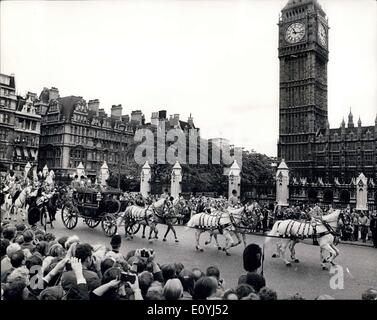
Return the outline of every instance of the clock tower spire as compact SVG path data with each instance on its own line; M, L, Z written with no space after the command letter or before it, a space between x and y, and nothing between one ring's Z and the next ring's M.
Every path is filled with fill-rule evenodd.
M327 79L328 45L328 22L324 11L316 0L289 0L282 10L278 25L279 29L280 90L279 101L279 128L278 159L285 159L288 166L295 176L314 178L312 169L313 165L311 145L315 137L321 130L325 130L328 121L327 110Z

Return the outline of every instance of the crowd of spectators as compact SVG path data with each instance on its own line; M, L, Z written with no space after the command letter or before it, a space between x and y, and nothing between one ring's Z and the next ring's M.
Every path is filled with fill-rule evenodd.
M240 201L232 207L238 207L244 205L249 206L253 206L256 221L250 228L250 232L266 232L272 229L273 224L278 220L292 219L309 221L311 217L310 211L317 205L324 214L334 209L332 205L314 204L310 205L302 203L293 204L288 207L281 207L274 203L263 201L248 200L244 199L244 201ZM359 241L366 243L368 240L372 242L374 247L377 247L377 210L360 212L348 207L341 209L344 214L344 218L345 223L340 225L338 231L342 241ZM180 206L176 207L180 212L175 212L178 214L183 214L187 217L178 220L178 223L185 224L193 214L205 212L210 213L214 210L226 211L229 206L229 202L227 198L220 196L216 198L202 195L185 195L179 194ZM124 200L130 203L142 206L153 203L166 195L170 199L170 195L166 189L164 195L150 195L145 199L140 193L134 192L126 192L120 196L116 195L109 195L119 200Z
M24 224L13 225L9 223L1 226L1 300L208 300L277 300L278 296L276 291L268 286L268 281L258 271L261 266L261 248L255 244L251 244L246 247L243 254L243 265L245 273L239 277L238 283L226 287L217 266L209 266L204 271L197 268L189 268L180 263L157 263L157 253L151 249L145 248L133 250L124 255L121 251L121 237L117 235L113 236L108 246L101 244L90 244L82 241L76 236L56 238L53 233L46 233L42 230L29 228ZM377 300L377 290L369 289L362 294L362 299ZM299 293L288 298L294 300L304 300ZM321 295L316 299L332 299L328 296Z

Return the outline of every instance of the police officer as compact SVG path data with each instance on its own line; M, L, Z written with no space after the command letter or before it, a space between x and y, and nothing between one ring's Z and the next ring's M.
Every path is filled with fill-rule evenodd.
M370 228L372 235L373 244L376 249L377 247L377 210L374 210L371 214Z

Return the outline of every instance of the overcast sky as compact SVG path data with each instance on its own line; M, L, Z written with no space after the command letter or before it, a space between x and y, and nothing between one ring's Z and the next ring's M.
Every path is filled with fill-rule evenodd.
M78 95L87 100L98 98L102 107L109 112L112 104L123 104L123 114L140 108L149 120L152 112L164 109L170 114L179 113L183 121L192 113L196 125L201 128L203 138L222 137L231 139L232 143L273 156L277 154L279 65L278 54L278 15L287 0L159 1L41 1L1 1L1 73L15 74L18 93L31 91L39 94L43 87L57 86L61 95ZM364 125L373 125L377 109L377 2L373 0L318 0L329 17L330 33L328 74L329 118L331 127L338 127L343 116L347 116L351 106L356 122L360 114Z

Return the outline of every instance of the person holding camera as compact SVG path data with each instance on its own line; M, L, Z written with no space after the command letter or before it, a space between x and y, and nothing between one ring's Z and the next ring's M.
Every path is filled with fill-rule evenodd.
M81 261L83 271L83 275L88 285L89 293L95 289L101 285L100 277L102 277L100 269L100 260L95 258L93 255L93 248L90 244L84 243L80 243L76 245L72 243L71 247L75 245L74 252L74 256ZM61 281L62 286L65 291L69 291L73 287L76 285L76 277L71 265L67 263L66 268L67 271L63 272L62 276Z
M144 249L139 249L135 250L135 253L131 260L133 260L132 265L130 271L134 273L140 273L147 269L149 269L153 275L155 281L158 281L162 283L164 282L164 278L163 278L161 269L155 261L155 253L153 249L149 249L143 248Z
M97 288L91 292L90 297L91 300L143 300L143 299L139 285L138 275L122 271L121 268L114 267L107 270L104 274L102 280L102 285Z

